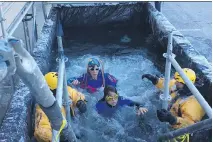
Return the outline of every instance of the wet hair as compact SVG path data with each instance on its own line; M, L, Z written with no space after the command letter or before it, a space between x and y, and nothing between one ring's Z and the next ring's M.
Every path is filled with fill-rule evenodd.
M117 94L118 94L117 91L117 89L113 86L109 85L105 87L104 90L104 97L99 101L105 101L106 96L108 96L109 92L113 92Z

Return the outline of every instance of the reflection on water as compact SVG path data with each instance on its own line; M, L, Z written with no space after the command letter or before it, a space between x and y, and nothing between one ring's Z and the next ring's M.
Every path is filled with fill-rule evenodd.
M96 102L103 96L103 92L100 91L94 94L90 94L79 88L76 88L85 94L88 101L88 112L82 116L77 116L73 124L75 128L79 130L79 134L82 142L118 142L155 142L158 134L165 132L167 127L165 123L160 123L156 116L156 109L161 108L161 103L157 95L157 89L152 85L150 81L141 80L141 75L147 73L156 74L160 75L161 74L154 65L151 60L147 50L139 46L133 49L124 44L99 44L70 41L66 43L70 47L65 49L65 53L69 60L66 67L67 73L67 78L79 76L86 71L86 67L89 57L95 57L101 59L104 63L104 71L114 75L119 80L117 89L120 95L142 103L150 111L145 115L140 117L136 116L135 109L130 107L125 107L118 111L113 118L109 119L101 116L96 112L95 107Z

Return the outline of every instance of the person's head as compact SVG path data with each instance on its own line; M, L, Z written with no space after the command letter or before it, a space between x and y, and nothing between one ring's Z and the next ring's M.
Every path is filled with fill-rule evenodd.
M115 87L108 85L110 86L106 86L104 89L104 98L103 98L108 104L112 106L116 106L118 101L118 98L119 96Z
M78 100L80 101L77 101L76 106L81 113L85 113L87 111L86 102L82 100Z
M97 59L93 58L90 58L87 66L88 66L87 70L88 74L89 72L92 77L97 77L99 72L100 69L101 71L100 67L100 63Z
M174 75L174 79L176 80L176 87L177 89L181 89L185 86L185 82L184 81L178 72L177 71ZM196 75L194 71L191 69L187 68L183 68L183 71L185 74L189 79L190 80L191 80L194 85L196 79Z
M53 95L56 95L56 92L58 80L58 76L57 72L50 72L45 75L45 79L50 89L53 93Z

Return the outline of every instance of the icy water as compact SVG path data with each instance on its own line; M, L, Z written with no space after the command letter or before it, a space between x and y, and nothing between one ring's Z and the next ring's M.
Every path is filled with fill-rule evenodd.
M155 67L147 50L141 46L134 46L133 49L129 43L132 39L128 37L129 36L124 34L116 44L112 43L106 43L88 42L80 42L76 40L72 40L66 41L68 46L65 49L65 53L69 60L66 64L67 78L80 76L86 71L86 67L89 58L94 57L99 59L104 62L104 71L110 73L118 79L117 89L119 94L125 97L141 103L150 111L143 116L136 116L136 110L132 107L126 107L122 108L111 118L105 118L101 116L96 112L95 105L99 99L103 98L103 91L96 92L95 94L90 94L79 88L76 89L82 92L86 95L88 112L82 116L77 116L73 122L74 128L79 130L79 134L82 142L100 142L98 141L107 142L153 142L157 141L157 135L167 130L166 124L159 121L156 116L156 110L161 108L161 102L157 94L158 90L154 87L150 81L141 79L141 75L147 73L161 75L161 72Z

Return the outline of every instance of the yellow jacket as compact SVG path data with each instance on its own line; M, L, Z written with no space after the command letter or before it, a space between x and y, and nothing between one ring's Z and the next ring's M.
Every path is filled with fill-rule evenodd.
M67 88L69 93L69 97L72 101L72 104L70 105L72 112L72 116L75 116L75 111L74 111L76 107L76 103L80 100L86 101L85 100L85 96L81 93L77 91L69 86Z
M48 118L44 112L42 110L39 105L36 105L35 120L35 127L34 136L38 142L51 142L52 140L52 129ZM69 96L72 101L72 105L70 106L72 110L73 115L74 117L74 110L76 106L77 101L82 100L84 101L85 99L84 95L81 93L70 87L67 87L69 94ZM64 117L66 117L65 110L63 106L62 108L62 113Z
M38 142L51 142L52 140L52 129L48 118L44 112L42 110L39 105L36 105L35 122L35 127L34 136ZM66 117L65 110L63 106L61 110L63 115L65 117Z
M175 125L171 126L176 129L188 126L189 125L193 124L200 121L205 114L204 110L203 109L200 105L199 103L194 96L187 96L183 98L179 98L172 104L171 104L172 106L170 110L170 111L173 115L177 117L177 122ZM173 79L171 80L170 81L170 94L172 97L173 100L175 96L176 96L178 92L174 90L171 89L173 89L175 84L175 80ZM162 78L161 77L156 85L157 88L162 89L163 87L164 79Z

